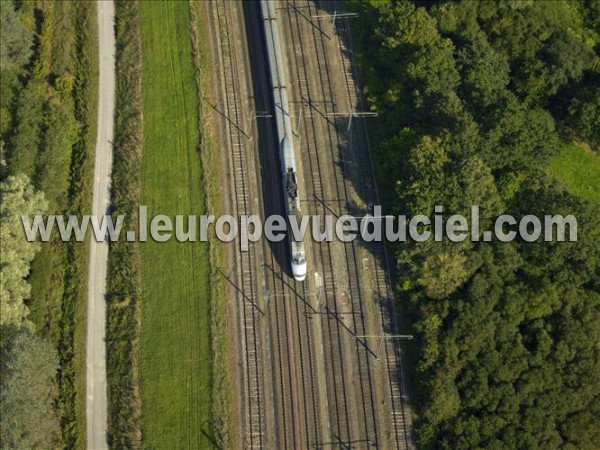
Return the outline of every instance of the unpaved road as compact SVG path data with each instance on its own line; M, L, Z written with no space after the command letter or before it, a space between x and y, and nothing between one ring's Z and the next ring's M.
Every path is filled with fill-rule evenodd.
M87 448L93 450L107 449L107 397L105 327L106 307L105 301L108 254L108 241L98 242L92 237L90 244L90 254L88 280L87 345L86 365L87 369L86 386ZM95 158L94 180L92 214L99 216L106 214L110 200L110 180L112 164L112 149L115 94L115 48L114 25L114 5L112 0L97 2L97 10L99 45L99 77L98 122Z

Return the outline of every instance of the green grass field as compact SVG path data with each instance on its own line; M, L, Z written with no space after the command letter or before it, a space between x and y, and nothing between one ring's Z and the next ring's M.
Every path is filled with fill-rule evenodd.
M599 156L572 143L565 143L564 147L560 153L550 161L549 170L565 187L571 194L590 200L600 200L600 158Z
M198 243L180 243L173 239L164 243L149 242L141 244L142 290L139 365L141 383L143 447L153 449L210 448L211 385L209 257L207 245ZM198 97L193 67L188 2L140 2L140 13L143 53L142 84L143 93L144 137L142 168L141 203L148 206L148 217L161 213L173 217L177 214L202 214L204 210L200 160L197 150L199 142Z

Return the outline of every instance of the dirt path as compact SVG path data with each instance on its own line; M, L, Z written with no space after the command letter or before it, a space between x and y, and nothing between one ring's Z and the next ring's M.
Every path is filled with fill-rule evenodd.
M106 307L105 301L108 254L108 245L106 241L98 243L93 237L90 242L90 255L88 279L87 348L86 365L87 369L86 388L87 449L95 450L107 449L107 399L105 329ZM99 49L99 86L98 123L95 160L92 214L99 216L104 215L109 207L110 197L110 180L112 164L112 151L115 93L115 48L114 25L114 5L112 0L97 2Z

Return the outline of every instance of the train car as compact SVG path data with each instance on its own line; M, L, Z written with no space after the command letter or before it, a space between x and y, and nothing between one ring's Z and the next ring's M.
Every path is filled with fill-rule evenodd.
M261 0L261 11L267 47L271 85L273 95L279 147L284 194L288 217L291 220L296 220L300 223L301 215L299 190L297 180L297 173L287 88L283 63L283 54L281 49L278 25L276 18L274 1ZM292 274L296 280L302 281L306 278L307 267L304 243L302 240L296 241L291 233L289 237Z

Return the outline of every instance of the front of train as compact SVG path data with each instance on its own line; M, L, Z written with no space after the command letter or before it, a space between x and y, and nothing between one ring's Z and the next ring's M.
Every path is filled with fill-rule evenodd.
M307 271L307 266L306 259L303 242L292 241L291 249L292 253L291 261L292 273L295 280L300 281L304 281L306 277Z

